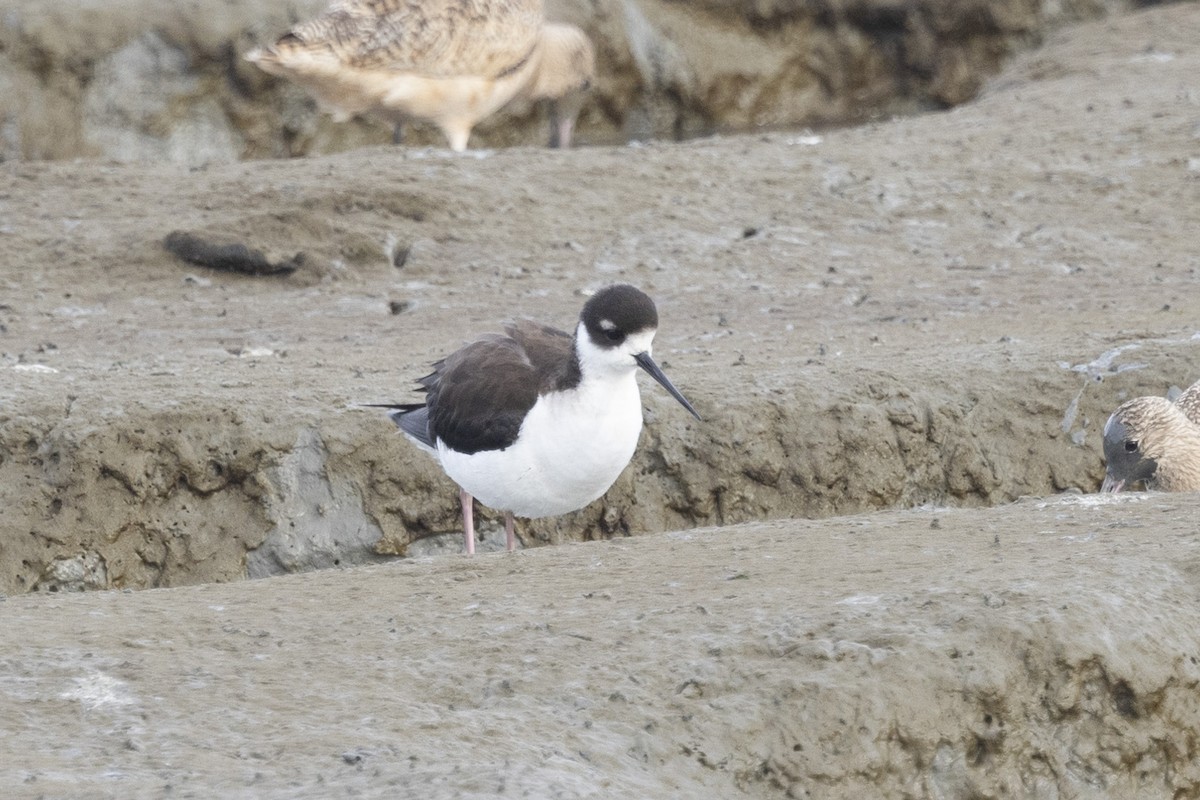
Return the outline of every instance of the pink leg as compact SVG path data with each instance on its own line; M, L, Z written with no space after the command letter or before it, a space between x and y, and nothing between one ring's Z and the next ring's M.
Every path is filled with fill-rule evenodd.
M473 555L475 551L475 532L473 520L473 496L465 490L460 488L460 497L464 526L465 548L467 555Z
M515 550L515 524L512 512L505 512L505 522L506 544L508 552Z

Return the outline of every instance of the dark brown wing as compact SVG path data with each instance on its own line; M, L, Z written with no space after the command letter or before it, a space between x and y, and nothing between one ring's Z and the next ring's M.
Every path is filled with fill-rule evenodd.
M506 336L491 335L466 345L439 364L433 373L420 381L427 389L428 427L432 435L457 452L466 453L504 449L515 442L526 413L536 402L539 393L536 371L518 341Z
M562 390L577 385L580 379L579 363L573 347L573 337L564 331L529 320L519 320L505 326L506 333L520 345L539 377L538 388L541 393Z

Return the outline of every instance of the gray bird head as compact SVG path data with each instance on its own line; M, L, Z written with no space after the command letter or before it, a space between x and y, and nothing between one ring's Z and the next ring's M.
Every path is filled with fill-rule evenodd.
M1103 446L1107 468L1101 492L1118 492L1130 487L1138 481L1152 481L1158 468L1157 462L1146 455L1136 431L1123 421L1118 412L1113 414L1105 427Z

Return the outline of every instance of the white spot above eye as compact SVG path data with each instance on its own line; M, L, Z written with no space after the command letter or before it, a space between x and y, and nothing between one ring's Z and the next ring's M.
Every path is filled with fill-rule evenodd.
M617 326L611 320L605 319L600 319L599 324L600 328L606 331L611 331L616 330Z

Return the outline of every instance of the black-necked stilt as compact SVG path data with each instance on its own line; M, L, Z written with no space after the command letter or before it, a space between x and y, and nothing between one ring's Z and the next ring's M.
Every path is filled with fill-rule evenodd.
M482 336L434 365L434 372L418 380L427 395L424 404L390 405L390 418L419 446L436 456L447 475L459 485L467 553L474 553L473 497L505 514L507 549L515 548L514 515L531 518L558 515L577 510L599 498L612 484L632 458L644 420L635 371L642 367L699 420L699 415L650 357L658 320L655 304L645 293L630 285L614 285L599 291L584 304L574 335L528 320L505 325L506 333Z

